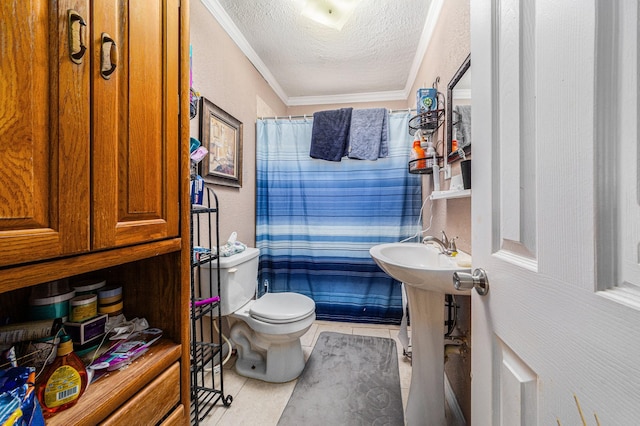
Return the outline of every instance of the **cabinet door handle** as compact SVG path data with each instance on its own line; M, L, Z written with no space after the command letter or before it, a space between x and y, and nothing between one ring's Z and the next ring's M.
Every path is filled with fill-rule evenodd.
M101 40L101 63L100 74L104 79L108 80L117 67L117 46L115 41L106 33L102 33Z
M86 51L85 40L86 23L82 16L76 10L68 9L68 23L69 45L69 53L71 61L76 64L82 64L82 59Z

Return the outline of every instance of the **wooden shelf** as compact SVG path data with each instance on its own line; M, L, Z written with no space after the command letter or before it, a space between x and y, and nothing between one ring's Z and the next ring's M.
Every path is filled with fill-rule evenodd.
M437 191L433 191L430 197L431 200L442 199L466 198L471 196L471 188L466 190L459 190Z
M59 413L46 420L47 425L58 425L62 426L73 425L96 425L132 397L141 389L180 359L182 350L179 344L163 338L149 348L148 352L136 360L125 369L112 372L97 381L91 384L75 406ZM176 389L177 393L181 389Z
M44 281L51 281L67 277L136 261L181 250L182 242L180 238L173 238L144 244L118 248L63 258L53 259L0 269L0 280L3 292L9 291L38 284Z

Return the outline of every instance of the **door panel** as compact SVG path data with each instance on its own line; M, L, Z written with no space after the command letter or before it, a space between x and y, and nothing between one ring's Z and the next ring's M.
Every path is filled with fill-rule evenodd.
M536 374L512 351L503 343L499 342L499 352L501 356L501 362L499 375L500 379L499 387L500 391L500 424L505 425L514 425L533 426L538 425L537 418L537 401L538 397L537 380Z
M535 76L532 71L535 66L535 22L533 2L520 2L516 0L504 0L502 3L499 28L499 39L505 41L498 44L497 67L500 78L498 127L499 137L509 143L500 144L499 161L500 172L497 177L500 188L496 212L509 212L494 218L500 221L500 238L499 247L512 255L528 258L535 264L537 244L536 237L536 173L535 152L536 148L535 127ZM516 62L511 58L520 58Z
M637 354L640 350L640 291L625 284L640 282L638 228L633 220L638 204L638 66L637 23L639 6L636 1L606 2L568 2L493 0L471 1L473 104L473 267L485 269L491 287L487 296L472 295L472 425L557 424L637 424L640 408L635 402L640 376ZM631 144L618 143L616 135L629 135Z
M158 218L157 214L162 208L161 192L145 190L146 187L161 188L162 182L162 151L150 141L162 141L163 74L162 25L146 25L146 21L158 23L162 22L162 7L151 7L147 4L133 1L129 4L127 46L128 61L126 70L119 74L122 84L129 89L120 93L119 105L127 105L126 121L120 128L119 142L121 152L126 154L126 167L121 168L119 180L124 182L119 202L120 217L123 221ZM120 34L123 40L125 34Z
M625 89L616 95L620 103L609 110L610 123L608 127L601 126L601 131L604 135L617 141L614 145L604 144L596 146L596 155L602 167L606 170L615 170L615 173L601 173L599 184L605 188L613 187L618 190L597 191L598 213L604 223L599 228L599 240L607 242L597 255L598 289L607 291L602 294L619 302L640 308L640 191L640 146L638 142L640 135L638 94L638 61L640 45L637 28L640 11L626 9L623 13L604 15L599 12L599 19L616 20L612 24L624 29L619 33L612 33L610 37L617 37L621 46L620 50L626 53L617 59L611 52L609 60L610 66L616 67L618 78L609 82L609 87L602 87L600 92L604 95L616 89L618 83Z
M97 49L93 55L95 63L92 79L94 86L94 135L93 218L94 222L93 249L130 244L176 236L178 232L178 63L178 1L123 1L118 2L118 15L112 15L109 1L94 1L94 30L93 39ZM115 41L117 52L116 70L107 80L100 75L100 69L110 67L99 65L106 55L100 52L102 35L106 31ZM103 49L113 53L111 42Z
M0 32L2 39L0 46L0 158L0 266L13 264L85 251L89 249L89 54L85 55L80 65L71 61L69 53L69 23L67 11L74 8L84 19L84 30L89 28L88 1L60 1L55 4L44 1L0 1Z

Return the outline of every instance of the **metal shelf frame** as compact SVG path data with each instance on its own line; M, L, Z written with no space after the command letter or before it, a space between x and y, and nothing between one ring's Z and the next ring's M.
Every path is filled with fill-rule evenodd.
M192 425L198 425L211 411L220 400L224 406L229 406L233 400L232 396L224 394L223 347L223 341L219 301L202 304L197 303L206 299L201 296L206 293L209 297L220 294L219 235L219 208L217 196L211 188L205 186L202 205L191 204L190 237L191 267L190 281L191 289L190 320L191 324L190 352L191 358L190 370L191 376L191 399L190 416ZM206 282L202 279L201 269L203 265L215 262L216 268L210 269L209 278ZM211 254L204 254L194 251L194 247L202 247L210 250ZM214 281L214 269L217 277Z

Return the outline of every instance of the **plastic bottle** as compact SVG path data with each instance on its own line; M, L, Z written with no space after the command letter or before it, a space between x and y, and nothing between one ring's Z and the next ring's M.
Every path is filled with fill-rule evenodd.
M420 144L420 140L415 140L413 144L412 150L410 154L410 160L413 162L410 162L410 170L417 170L426 169L426 164L425 153ZM419 161L412 161L417 160Z
M454 127L453 132L453 134L451 144L451 152L455 152L459 149L458 148L457 131Z
M440 170L438 165L436 161L434 159L434 165L432 166L433 184L433 191L440 191Z
M79 398L84 392L88 383L88 379L85 366L78 356L73 352L73 345L70 337L66 335L60 338L60 342L57 351L57 355L53 362L47 368L37 382L36 394L40 403L45 418L50 418L53 414L71 407L76 404Z

